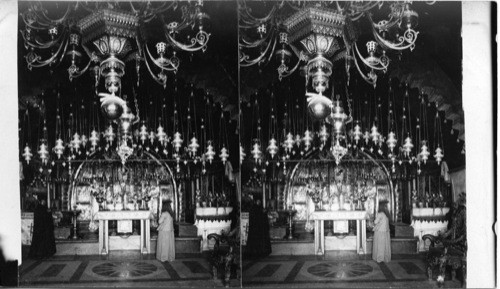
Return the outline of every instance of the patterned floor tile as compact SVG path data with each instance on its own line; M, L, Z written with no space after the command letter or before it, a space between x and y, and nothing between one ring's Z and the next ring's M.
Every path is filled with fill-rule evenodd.
M264 283L269 282L284 282L290 273L298 262L299 261L269 261L265 262L258 262L248 267L243 273L243 279L244 281ZM274 274L264 274L266 269L273 268Z
M209 270L209 265L206 261L202 261L202 262L198 259L183 259L181 260L176 260L169 263L174 270L178 273L179 277L183 279L186 278L212 278Z
M155 260L127 260L123 261L113 260L108 260L104 261L90 261L87 267L78 281L126 281L146 279L163 280L172 279L169 274L161 264L161 263Z
M407 279L426 278L426 271L425 267L426 267L424 262L420 260L394 260L386 264L386 265L393 274L396 279Z
M309 261L304 263L304 265L294 278L295 281L306 281L310 282L313 281L350 281L357 280L361 281L370 280L385 280L384 274L376 263L371 261Z
M426 277L424 261L419 259L399 259L386 263L377 263L372 260L344 260L304 258L296 258L292 260L283 255L283 258L267 258L259 261L245 262L243 266L243 282L244 286L256 287L269 285L276 286L292 287L296 285L324 287L328 285L336 288L351 287L355 288L392 286L397 287L402 284L411 284L411 287L433 287Z
M25 284L38 283L63 282L70 282L72 277L75 273L79 267L82 262L80 261L45 261L39 263L39 265L33 268L28 272L21 277L21 283Z
M221 287L222 283L212 279L207 260L203 258L193 258L179 259L172 262L160 262L154 258L140 259L101 259L101 255L94 258L79 258L82 260L74 260L74 258L41 260L37 261L26 260L20 270L21 274L20 286L70 286L83 286L101 284L105 286L116 283L121 287L127 287L131 284L148 286L155 286L163 283L169 286L173 284L195 284L212 287Z

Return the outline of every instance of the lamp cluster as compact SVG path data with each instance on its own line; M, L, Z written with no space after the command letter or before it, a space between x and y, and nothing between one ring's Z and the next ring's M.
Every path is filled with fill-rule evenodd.
M135 63L136 77L139 84L141 69L144 63L151 77L157 82L165 87L168 73L176 73L179 68L181 61L178 56L179 51L193 52L206 50L210 35L204 29L209 16L203 12L203 0L192 2L167 2L157 3L146 1L140 3L130 2L77 2L57 3L27 2L29 7L20 14L25 26L21 32L26 50L25 58L29 69L44 67L52 68L61 64L66 65L70 81L91 71L95 79L95 91L101 98L101 107L107 118L117 120L125 109L125 103L121 96L122 80L126 70L127 63ZM156 55L150 51L150 42L158 38L151 35L155 30L151 27L161 27L163 39L155 43ZM177 37L189 30L196 34L188 36L189 43L182 43ZM182 11L181 19L175 19L173 15L178 8ZM102 78L107 92L98 92Z

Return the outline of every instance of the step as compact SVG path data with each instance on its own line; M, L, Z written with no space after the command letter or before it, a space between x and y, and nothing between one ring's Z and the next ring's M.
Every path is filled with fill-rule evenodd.
M90 239L68 240L56 240L56 255L99 255L99 245L97 237ZM201 237L175 237L175 243L176 253L201 253ZM139 241L140 236L136 235L132 235L127 238L122 238L118 236L110 236L110 250L114 250L112 246L121 248L118 250L134 250L139 251ZM151 238L151 252L152 254L156 252L156 236Z
M395 237L414 237L414 229L411 225L403 223L397 223L393 226L395 226Z
M194 224L186 223L180 223L178 224L179 228L179 236L182 237L196 237L197 235L197 228Z
M271 240L272 250L271 255L314 255L314 238L309 238L307 239L302 239L288 240L284 239L280 240ZM392 254L406 254L404 255L418 254L418 238L414 237L395 237L391 239L391 248ZM351 247L355 248L355 240L350 240L352 244L343 244L355 236L348 236L341 241L345 242L337 244L344 249L342 250L337 250L325 251L327 252L348 251ZM371 254L373 243L373 237L367 237L367 254ZM327 244L327 248L332 247L331 244Z

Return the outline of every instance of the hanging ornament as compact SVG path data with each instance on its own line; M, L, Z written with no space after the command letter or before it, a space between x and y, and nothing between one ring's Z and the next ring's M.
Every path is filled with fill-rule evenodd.
M104 136L109 145L111 145L114 140L116 135L115 134L113 130L113 129L112 125L108 125L110 126L106 129Z
M43 164L47 164L48 158L48 154L49 154L47 145L43 142L40 145L40 147L38 153Z
M331 152L334 158L337 165L339 165L339 164L341 160L346 154L348 150L340 144L339 139L337 138L334 146L331 147Z
M172 142L174 148L176 153L178 153L179 152L181 147L182 147L183 141L182 137L181 139L181 134L179 132L175 132L174 134L174 138Z
M196 157L195 156L199 147L198 141L194 135L190 141L190 145L189 143L188 148L192 157Z
M81 141L81 145L84 149L86 145L88 141L88 140L87 136L84 134L83 133L80 139Z
M253 148L251 152L253 157L255 161L256 162L260 162L261 155L262 153L260 148L260 144L257 142L255 142L253 146Z
M328 133L326 125L323 124L320 129L319 135L318 133L320 139L322 143L322 148L325 145L329 137L329 133Z
M221 159L223 163L224 165L228 159L229 156L228 151L224 146L223 146L221 150L221 154L219 156ZM242 149L242 147L239 148Z
M367 131L366 130L363 136L364 140L365 140L365 144L368 144L370 140L370 133Z
M295 137L295 145L296 143L297 147L300 147L301 141L302 143L302 138L300 134L297 134Z
M211 164L213 160L216 153L214 151L213 147L211 143L213 142L209 141L208 140L207 150L206 154L205 152L206 157L210 164Z
M409 157L412 149L414 147L412 143L412 139L408 136L405 140L405 142L403 146L403 150L406 157Z
M290 132L286 135L286 140L284 142L284 146L287 153L290 153L292 151L294 143L295 143L293 136Z
M156 138L156 134L155 134L154 130L151 130L149 134L149 140L151 145L153 145Z
M119 147L117 149L117 153L121 160L123 166L125 164L127 160L133 153L133 148L132 148L128 145L127 141L123 140L122 140Z
M141 139L142 144L144 144L148 137L147 127L143 124L140 129L139 135L140 137L140 141Z
M362 131L361 130L361 126L360 128L359 124L356 124L354 128L353 135L354 140L357 145L361 139L361 138L363 135Z
M426 141L422 141L422 143L420 155L421 158L424 163L425 165L427 161L430 154L428 150L428 148L426 144Z
M434 157L438 164L439 166L441 162L444 157L443 150L438 146L435 151L435 153Z
M28 165L31 159L32 159L33 155L31 152L31 150L29 146L27 144L24 149L24 153L22 155L26 161L27 163Z
M277 154L278 150L277 142L276 139L272 138L269 141L269 146L268 144L267 150L271 156L272 160L276 154Z
M63 140L59 138L59 139L56 140L56 144L53 149L59 160L61 157L64 153L64 148Z
M311 132L307 129L304 134L303 140L304 144L305 151L308 151L310 149L312 141L313 140Z
M76 132L75 133L73 136L73 138L71 142L72 146L72 147L75 151L79 151L81 143L80 135Z
M371 139L374 144L378 144L379 139L380 135L380 132L379 134L378 129L376 125L374 124L371 129L371 131L370 135Z
M389 131L387 142L386 142L388 147L390 151L389 156L392 156L395 146L396 148L397 141L395 133L391 131L390 133Z
M91 135L89 139L91 143L92 149L93 152L96 148L98 144L99 140L99 134L94 130L92 130Z
M158 140L162 146L165 146L165 144L167 140L167 136L165 132L164 131L163 127L160 124L157 129L157 133L156 136L158 139Z

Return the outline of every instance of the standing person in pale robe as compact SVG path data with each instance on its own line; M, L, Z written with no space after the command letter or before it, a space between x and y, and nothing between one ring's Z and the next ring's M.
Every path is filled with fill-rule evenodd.
M173 216L174 214L171 205L172 201L168 200L162 203L162 211L159 220L159 224L157 229L158 233L156 255L156 259L162 262L168 261L169 262L175 260L175 244L174 227Z
M374 231L373 244L372 255L372 259L378 263L383 262L387 263L391 261L391 248L390 229L389 222L390 214L387 208L387 201L381 201L379 204L379 208L374 223L375 224Z

